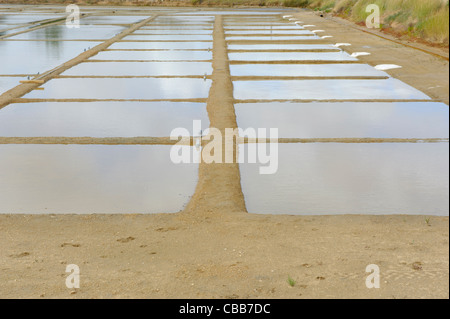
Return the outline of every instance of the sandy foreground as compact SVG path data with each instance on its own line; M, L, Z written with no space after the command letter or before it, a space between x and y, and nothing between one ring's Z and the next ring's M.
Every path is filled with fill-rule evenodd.
M449 298L448 218L432 217L429 227L422 216L271 216L240 213L223 214L197 217L188 214L128 215L54 215L26 216L22 215L0 216L0 238L2 245L0 256L0 292L2 298L249 298ZM77 264L80 268L80 289L72 290L65 286L66 264ZM380 266L381 285L379 289L366 289L366 267L369 263ZM289 276L297 282L293 288L286 282Z
M365 216L361 215L319 216L256 215L246 213L241 190L238 164L201 164L196 192L184 212L173 214L135 215L0 215L0 298L449 298L449 217L431 217L427 224L424 216L393 215L389 216ZM370 46L372 55L360 59L372 65L391 63L402 65L402 69L387 71L393 76L413 86L435 99L448 103L448 60L357 30L352 25L336 19L323 19L312 13L303 12L295 15L334 35L333 42L352 42L351 52L364 51L364 46ZM229 76L225 45L219 18L214 27L213 83L207 105L211 125L220 129L236 126L232 96L232 83ZM81 289L68 289L65 284L67 264L76 264L81 268ZM381 288L369 290L365 284L368 264L377 264L381 272ZM292 288L287 281L289 277L296 281ZM16 92L27 92L29 87L23 87Z

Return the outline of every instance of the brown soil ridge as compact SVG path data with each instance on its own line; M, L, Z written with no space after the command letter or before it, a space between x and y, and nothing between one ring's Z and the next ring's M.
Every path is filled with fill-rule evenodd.
M199 180L194 195L183 212L191 214L200 215L204 214L209 215L219 211L236 212L246 212L245 204L240 182L240 175L238 163L208 163L201 162L199 165ZM219 129L224 137L225 128L237 128L236 116L233 101L233 86L230 73L226 42L224 33L222 16L218 14L215 18L213 37L213 64L212 82L207 103L207 110L210 122L210 127ZM233 151L237 154L237 143L233 140ZM221 154L225 155L224 149Z
M194 146L196 143L196 137L172 139L169 137L99 137L46 137L42 137L0 137L0 144L45 144L68 145L170 145L181 144ZM264 139L254 139L241 137L237 139L237 143L302 143L432 143L449 142L449 138L279 138L278 140ZM205 145L207 142L203 142Z

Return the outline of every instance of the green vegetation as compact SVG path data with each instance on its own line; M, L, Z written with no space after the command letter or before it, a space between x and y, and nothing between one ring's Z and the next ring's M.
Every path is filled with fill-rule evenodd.
M293 278L292 279L289 275L287 281L289 285L289 286L294 287L296 283L296 282Z
M284 0L283 3L284 6L287 7L303 7L307 6L309 1L307 0Z

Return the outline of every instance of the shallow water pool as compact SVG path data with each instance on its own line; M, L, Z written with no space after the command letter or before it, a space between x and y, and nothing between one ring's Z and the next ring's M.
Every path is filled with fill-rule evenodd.
M87 42L47 41L0 41L0 60L9 62L0 64L0 74L35 74L44 72L52 69L75 57L84 52L85 49L92 48L101 42Z
M394 144L385 143L377 144L347 144L343 143L327 144L278 144L279 157L277 173L270 175L259 175L259 164L240 164L241 182L247 209L250 213L267 214L316 215L331 214L398 214L449 215L449 150L448 143ZM246 155L248 145L241 145L240 152Z
M180 42L174 41L172 42L117 42L111 45L108 49L118 49L135 50L137 49L157 50L212 50L212 42Z
M278 30L266 29L264 30L230 30L225 32L226 35L230 37L230 36L235 35L287 35L298 35L315 34L308 30L297 29L299 30Z
M96 60L154 60L158 61L171 60L183 60L187 61L196 60L212 60L212 52L204 51L103 51L92 57L91 59Z
M213 39L212 35L203 34L197 35L178 34L158 35L151 35L135 34L131 34L123 38L123 40L134 40L157 41L212 41Z
M342 51L340 52L233 52L228 54L231 61L299 61L306 61L304 60L313 61L357 61L357 59L351 56L347 53Z
M20 81L22 80L26 80L28 78L24 77L4 77L0 76L0 95L5 92L13 88L18 85L20 85Z
M388 76L387 73L377 70L371 66L366 64L333 64L257 64L235 64L230 65L230 71L232 76L254 76L277 77L285 76L296 77L308 77L312 76L317 77L324 77L337 76L344 77L359 76L363 77L378 76Z
M194 191L198 177L198 164L173 164L170 159L170 146L149 146L55 145L0 145L0 213L28 213L33 214L50 213L81 214L104 213L174 213L180 211L189 200Z
M283 80L253 81L234 81L234 97L240 100L251 99L272 100L283 99L281 100L310 99L324 100L337 99L361 99L366 100L389 99L430 99L428 96L414 88L398 80L390 78L385 80Z
M160 34L175 35L185 34L194 35L198 35L202 34L207 35L211 35L213 30L209 29L196 29L192 28L174 29L165 29L161 28L157 29L151 29L145 28L147 29L139 29L132 33L134 35L150 35L155 34L162 35Z
M69 103L47 102L39 103L13 103L0 110L0 136L9 137L45 137L49 136L68 137L135 137L139 136L156 137L169 137L172 130L179 127L186 128L192 131L193 120L201 120L203 130L210 126L205 103L167 102L75 102Z
M89 76L182 76L197 75L212 74L212 67L210 62L125 62L96 62L82 63L64 72L62 75Z
M238 126L244 128L250 127L257 128L278 128L279 138L416 138L420 139L431 138L449 138L449 110L447 105L443 103L425 102L399 102L395 103L363 102L315 103L251 103L235 104L236 115Z
M40 91L34 91L24 96L24 98L51 99L184 99L207 98L211 82L210 80L183 78L88 78L72 78L70 79L54 79L43 85L46 90Z
M313 40L321 40L321 38L313 34L308 36L304 34L305 35L279 36L227 36L227 40L229 41L240 40L246 40L265 41L273 41L288 40L292 41Z
M334 51L339 50L331 45L317 44L276 44L272 43L264 44L237 44L229 43L228 46L228 50L243 50L247 51L258 50L264 51L273 50L330 50Z
M101 25L95 26L80 26L80 28L68 28L64 25L50 25L50 26L11 37L8 39L37 40L73 40L77 39L84 40L105 40L113 37L126 29L126 27L120 26L105 26Z

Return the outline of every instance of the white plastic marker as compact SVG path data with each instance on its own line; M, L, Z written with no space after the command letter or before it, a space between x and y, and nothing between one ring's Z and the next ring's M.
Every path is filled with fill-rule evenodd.
M337 43L332 46L336 47L347 46L351 46L351 44L349 43Z
M195 146L197 150L197 152L200 148L201 144L200 139L196 139L196 143Z
M403 67L398 65L392 64L379 64L381 65L377 65L376 64L375 69L383 71L393 69L401 68Z
M297 21L297 19L295 18L289 18L289 21Z
M293 23L298 24L304 23L301 21L296 21Z
M323 39L329 38L332 38L334 36L327 35L325 36L320 37Z
M315 25L304 25L304 27L315 27Z
M285 19L293 17L292 15L284 15L283 18Z
M324 30L314 30L311 32L316 33L321 33L326 31Z
M372 54L368 52L355 52L351 54L351 57L366 56Z

